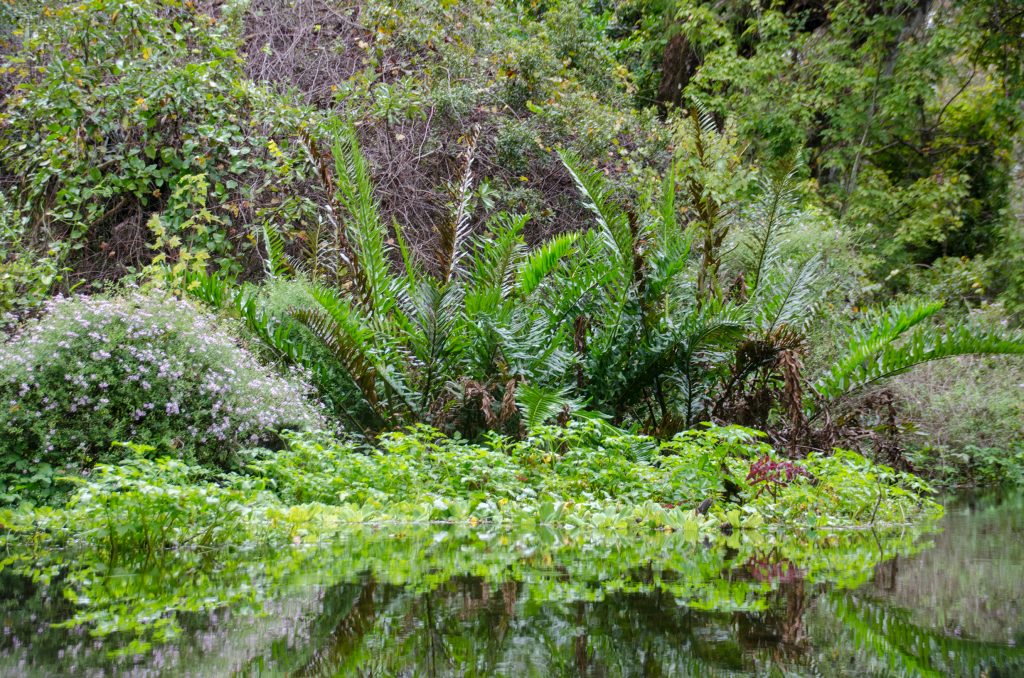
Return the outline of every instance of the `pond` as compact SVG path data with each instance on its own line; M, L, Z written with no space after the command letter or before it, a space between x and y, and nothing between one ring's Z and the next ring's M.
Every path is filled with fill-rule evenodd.
M38 581L8 571L0 576L0 675L579 676L686 676L792 675L857 676L1024 676L1024 494L962 496L947 503L947 514L936 526L837 532L737 533L714 539L689 533L567 532L541 527L517 531L506 527L396 526L354 529L329 542L283 550L176 556L156 564L148 560L96 574L85 594L65 595L58 567Z

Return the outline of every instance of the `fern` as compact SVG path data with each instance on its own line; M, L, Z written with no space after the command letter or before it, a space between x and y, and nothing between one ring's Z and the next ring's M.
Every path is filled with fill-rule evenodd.
M963 325L944 328L937 328L923 324L937 313L943 306L942 302L895 305L885 310L870 313L863 324L852 331L840 358L825 375L814 384L814 391L823 401L833 401L849 395L867 386L907 371L915 366L926 362L970 354L1024 354L1024 334L989 331L977 331Z
M578 407L578 403L569 397L569 390L519 383L516 393L517 406L521 414L523 425L526 429L532 429L556 417L566 410L572 411Z
M779 267L779 247L782 237L790 230L797 215L797 196L794 185L795 174L791 172L782 179L774 182L762 181L759 199L755 201L751 214L754 226L745 245L748 265L747 284L748 291L751 296L756 295L772 270Z
M464 166L461 181L455 191L456 207L450 220L440 226L437 253L437 261L440 278L443 283L449 283L459 270L461 261L465 255L464 244L468 238L470 227L470 205L472 198L473 166L477 134L475 129L469 136L464 154Z
M291 267L288 262L285 246L285 242L279 231L268 224L264 224L261 231L267 252L265 264L267 276L271 278L283 277L290 272Z
M480 298L481 304L477 305L479 310L494 309L501 300L507 299L513 295L515 289L517 271L526 248L521 235L529 217L522 215L511 215L503 212L490 219L488 231L474 243L475 254L473 270L469 278L467 297Z
M567 151L559 151L559 157L572 178L583 198L585 206L594 214L598 228L597 232L620 269L624 280L631 280L633 272L633 237L626 212L616 205L602 176L597 170L585 167L578 157Z
M387 243L387 229L381 219L378 202L374 195L368 164L360 149L354 128L346 127L337 132L332 147L335 165L338 199L347 215L340 230L344 232L343 243L351 243L347 248L347 257L356 273L356 281L361 292L361 304L373 318L388 314L400 293L400 281L392 275L390 249Z
M553 238L530 254L518 269L517 275L519 295L524 298L530 296L547 276L556 268L562 259L571 252L578 237L575 233L568 233Z
M770 336L783 328L802 333L816 316L820 300L819 287L824 276L821 256L816 255L808 260L798 264L791 271L777 269L762 273L761 281L757 296L751 299L756 308L757 324L764 336Z

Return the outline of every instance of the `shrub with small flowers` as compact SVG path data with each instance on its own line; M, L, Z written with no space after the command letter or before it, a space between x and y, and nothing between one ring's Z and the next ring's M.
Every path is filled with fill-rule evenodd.
M49 303L45 315L0 347L0 470L7 490L0 499L11 501L27 498L44 499L57 492L52 483L57 476L119 458L122 448L111 448L112 441L136 440L173 450L185 460L227 469L240 447L274 442L277 430L323 428L325 423L318 407L306 398L307 389L299 375L280 376L265 368L208 314L189 301L154 293L117 296L60 298Z

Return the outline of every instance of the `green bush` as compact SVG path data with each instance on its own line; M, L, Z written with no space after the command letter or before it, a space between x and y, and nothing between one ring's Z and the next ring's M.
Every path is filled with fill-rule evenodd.
M24 211L24 240L40 253L48 250L80 278L109 278L136 271L149 260L145 224L150 215L161 213L168 233L227 269L242 270L251 242L244 229L273 198L265 195L286 183L268 149L271 128L292 129L300 115L245 80L237 48L236 23L230 4L211 17L193 4L155 0L93 0L83 4L24 3L15 34L21 36L2 73L6 96L0 111L0 168L17 181L10 194ZM203 178L203 205L209 204L209 218L199 228L190 222L193 207L174 197L198 176ZM272 186L265 178L276 175Z
M134 293L126 296L59 298L47 304L45 317L28 325L0 349L0 467L8 501L21 497L45 498L54 492L53 475L121 457L121 450L111 450L111 441L136 440L174 450L183 458L209 466L228 467L238 446L273 443L277 429L323 427L323 417L304 397L305 387L294 377L280 377L261 368L248 351L238 347L231 336L193 303L159 295Z

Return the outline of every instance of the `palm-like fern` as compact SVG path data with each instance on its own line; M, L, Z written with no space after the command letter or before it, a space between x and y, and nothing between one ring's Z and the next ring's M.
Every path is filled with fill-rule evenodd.
M516 397L524 428L531 429L559 416L565 412L578 409L579 403L570 397L570 392L568 388L545 387L532 385L523 383L517 388Z
M765 281L769 272L778 266L780 257L780 244L799 216L797 193L794 186L795 170L779 180L774 181L762 180L758 195L753 201L747 216L751 224L744 244L746 257L746 284L749 296L756 295Z
M679 426L689 426L708 411L714 383L721 378L735 345L746 329L746 310L713 298L698 304L689 260L691 236L677 221L675 200L676 186L674 175L667 176L656 204L646 196L640 201L640 214L632 215L609 198L610 192L596 172L580 170L572 156L562 156L587 204L597 217L597 251L587 263L598 271L590 276L595 284L594 300L584 306L590 314L586 361L589 374L584 387L591 403L618 416L646 419L649 427L663 431Z
M915 366L930 361L970 354L1024 354L1024 335L986 330L978 331L964 325L937 328L927 322L944 306L942 302L896 304L888 308L868 313L863 322L852 329L846 345L840 357L827 373L814 384L814 390L820 400L826 402L838 400L879 381L903 373Z
M520 237L526 217L497 216L487 238L471 239L473 138L466 151L463 177L456 189L452 218L438 227L439 237L433 254L421 260L409 250L396 223L393 241L375 199L370 169L352 128L332 128L332 164L327 161L312 138L305 139L309 157L324 190L323 215L330 227L330 247L319 247L313 270L332 270L333 278L306 284L313 307L292 309L291 318L253 318L261 340L279 342L282 356L308 366L325 379L342 372L359 393L360 408L372 414L363 424L375 427L418 421L440 424L447 420L451 404L466 396L461 385L472 382L475 394L482 388L515 393L514 383L545 383L563 378L572 357L564 348L564 330L532 300L544 292L546 279L558 268L575 243L575 235L558 236L531 252ZM301 273L304 267L286 265L284 239L269 227L265 235L269 273L278 278ZM319 341L318 351L302 351L298 342L288 338L293 318ZM332 253L337 261L324 265L322 252ZM325 351L333 365L323 366Z

